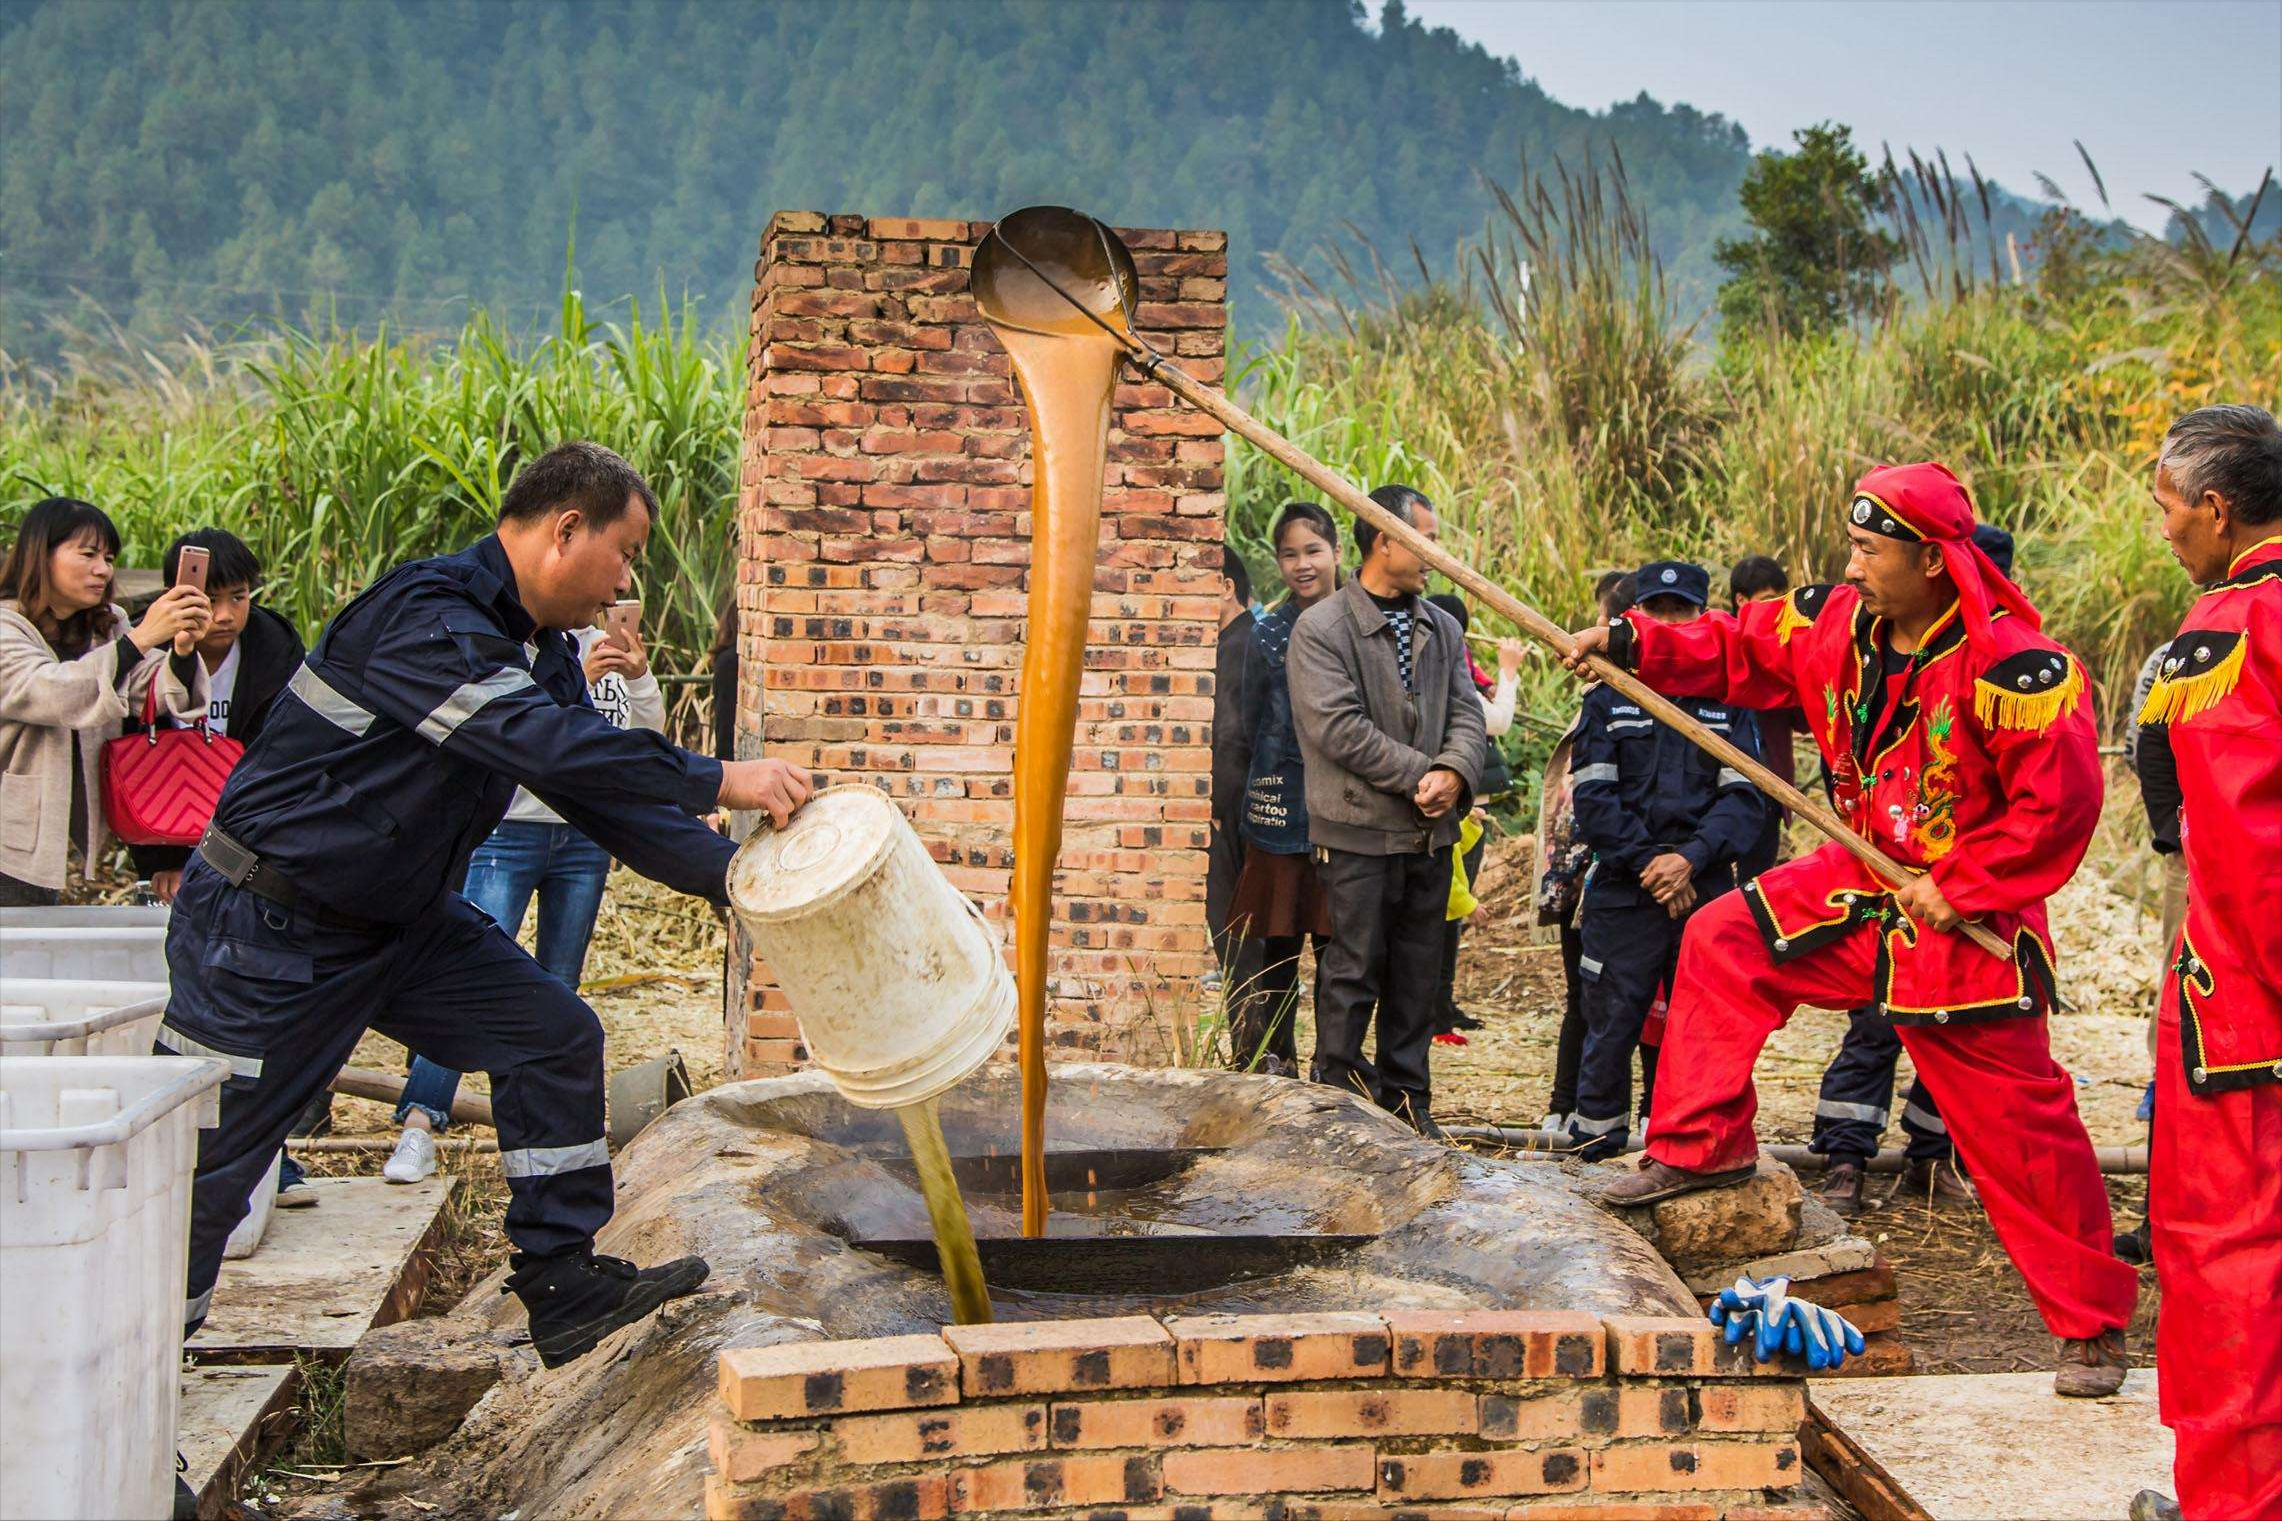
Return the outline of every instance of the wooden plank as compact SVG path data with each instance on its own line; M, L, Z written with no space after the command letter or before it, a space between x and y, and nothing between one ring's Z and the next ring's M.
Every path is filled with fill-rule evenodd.
M2050 1373L1923 1376L1811 1382L1809 1427L1823 1432L1806 1443L1807 1461L1871 1521L1901 1515L1945 1521L2051 1518L2055 1521L2096 1521L2114 1517L2140 1488L2171 1492L2172 1438L2159 1421L2155 1372L2134 1370L2117 1396L2095 1400L2056 1397ZM2065 1462L2036 1460L2038 1455L2065 1455Z
M445 1206L458 1185L455 1176L438 1175L418 1185L393 1185L378 1177L312 1178L307 1185L319 1198L314 1208L277 1212L261 1248L250 1258L224 1264L205 1325L185 1348L194 1363L290 1363L298 1353L329 1364L344 1360L363 1332L414 1314L429 1284Z
M1808 1467L1833 1488L1867 1521L1930 1521L1929 1517L1871 1457L1814 1404L1811 1395L1808 1415L1800 1430L1802 1452Z
M184 1371L176 1443L186 1463L185 1479L198 1496L200 1517L216 1518L236 1492L243 1474L284 1440L301 1385L299 1366L289 1364L259 1366L209 1364Z

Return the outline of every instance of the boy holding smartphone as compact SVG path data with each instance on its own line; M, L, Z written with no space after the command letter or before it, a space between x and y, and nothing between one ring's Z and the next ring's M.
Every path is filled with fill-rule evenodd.
M538 907L536 958L544 969L576 991L613 858L524 787L518 787L503 822L473 851L462 894L514 937L535 897ZM602 622L574 633L593 708L618 728L664 732L666 707L639 633L640 601L620 600L605 610ZM390 1182L411 1184L431 1176L439 1163L434 1136L447 1128L460 1073L416 1055L395 1117L401 1134L382 1172Z

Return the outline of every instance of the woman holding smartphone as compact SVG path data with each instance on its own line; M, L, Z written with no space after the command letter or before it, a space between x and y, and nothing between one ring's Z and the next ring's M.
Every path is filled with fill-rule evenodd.
M134 623L111 599L113 572L122 541L110 518L92 503L51 497L29 510L0 571L0 907L41 906L58 902L72 848L90 873L107 844L98 770L102 741L117 736L156 684L161 708L181 720L202 715L207 701L205 674L193 652L209 621L209 600L196 586L172 586Z
M534 896L537 901L536 960L574 991L582 979L583 965L612 862L611 856L526 790L518 788L502 823L472 854L463 893L511 935L518 935ZM593 706L617 727L664 731L667 708L638 631L640 603L615 603L602 626L580 630L576 636ZM403 1131L382 1173L391 1182L414 1183L432 1175L438 1162L433 1137L447 1127L460 1073L416 1056L395 1118Z

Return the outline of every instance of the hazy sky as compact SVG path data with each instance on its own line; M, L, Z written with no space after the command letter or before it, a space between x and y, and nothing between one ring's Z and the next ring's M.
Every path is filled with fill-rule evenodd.
M2202 197L2191 173L2200 170L2239 196L2282 157L2282 0L1407 0L1411 14L1507 56L1563 103L1596 110L1641 93L1720 112L1743 126L1756 146L1789 145L1792 130L1827 118L1847 123L1875 162L1880 144L1946 149L1962 178L1962 149L2009 190L2035 196L2032 172L2041 169L2096 215L2097 197L2070 141L2080 137L2099 168L2118 212L2153 230L2168 214L2140 197L2150 191L2190 204Z

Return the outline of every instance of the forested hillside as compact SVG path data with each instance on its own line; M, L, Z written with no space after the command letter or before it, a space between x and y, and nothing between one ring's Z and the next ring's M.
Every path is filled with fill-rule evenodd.
M1223 225L1235 240L1240 321L1266 327L1266 255L1303 259L1353 226L1406 266L1412 241L1439 267L1492 208L1482 181L1616 149L1683 296L1701 303L1714 281L1710 245L1736 228L1735 191L1748 157L1741 131L1718 117L1643 99L1598 116L1559 105L1503 60L1405 19L1398 0L1379 17L1335 0L1102 0L742 4L708 0L298 0L119 4L106 0L0 0L9 82L0 92L0 349L38 353L60 319L102 312L153 341L260 311L300 319L336 292L338 321L456 329L471 300L510 322L551 315L574 226L579 281L591 298L687 290L717 317L740 307L760 227L778 206L983 217L1032 201L1066 201L1126 223Z

